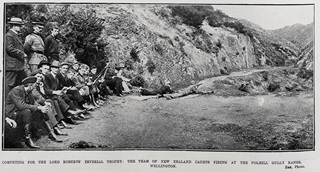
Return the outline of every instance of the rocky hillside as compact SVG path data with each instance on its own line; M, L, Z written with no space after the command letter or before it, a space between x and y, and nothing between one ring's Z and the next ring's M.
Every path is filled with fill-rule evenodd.
M291 26L287 26L283 28L271 31L272 32L282 37L287 39L298 47L300 48L299 55L298 53L298 57L296 60L296 66L300 68L304 68L308 70L313 70L313 64L314 42L313 44L314 36L314 22L311 23L306 25L298 24L296 24Z
M126 67L125 72L126 76L147 87L154 87L167 80L171 81L174 87L187 86L192 79L198 80L222 74L227 74L232 71L267 65L275 66L284 65L292 58L296 58L298 54L298 48L289 41L263 29L247 21L241 21L248 32L244 33L237 31L237 29L230 27L230 23L239 21L230 18L227 24L223 23L216 27L211 27L205 19L200 28L194 27L184 24L179 16L173 16L171 9L165 5L133 4L116 4L112 5L108 4L99 4L94 7L100 17L105 19L105 29L100 39L107 43L105 50L109 55L108 58L117 63L124 63Z
M300 48L303 48L308 44L314 39L314 22L311 23L306 25L298 24L297 24L290 26L286 26L286 27L270 31L290 41L294 44Z
M261 57L265 56L266 60L266 64L270 66L275 66L294 65L297 58L299 52L299 48L294 44L287 40L275 34L274 33L264 29L261 27L253 23L246 20L240 20L240 22L244 24L254 36L254 38L252 41L254 46L255 52L256 55Z
M299 55L298 60L296 66L300 68L306 68L304 69L309 70L313 71L314 65L313 63L314 59L314 45L313 41L310 41L301 51Z

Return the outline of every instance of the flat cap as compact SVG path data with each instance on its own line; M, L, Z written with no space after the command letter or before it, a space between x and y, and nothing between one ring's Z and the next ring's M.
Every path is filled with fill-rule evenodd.
M22 84L35 83L37 80L38 79L34 76L31 76L27 77L22 80Z

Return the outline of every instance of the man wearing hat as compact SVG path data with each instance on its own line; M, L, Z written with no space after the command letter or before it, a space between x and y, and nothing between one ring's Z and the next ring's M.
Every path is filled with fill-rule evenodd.
M44 49L45 45L40 35L43 28L44 23L42 22L32 22L33 26L33 33L30 34L26 37L24 45L24 49L27 54L29 58L29 63L31 71L32 72L33 72L38 69L38 64L43 60L47 60L47 58L44 54Z
M59 61L59 45L56 37L59 33L59 27L57 25L53 25L51 29L51 33L50 35L46 37L45 42L45 49L44 53L47 58L48 58L49 62L53 62L51 61L55 60Z
M10 24L10 30L6 33L5 38L5 86L5 97L7 96L10 90L16 86L21 84L21 80L27 76L24 69L25 69L25 62L27 59L27 55L24 51L22 40L20 37L21 28L24 24L20 18L11 18L8 24Z
M39 92L42 92L43 97L47 99L51 99L55 110L56 110L56 119L59 123L62 128L66 128L71 129L71 127L67 125L64 121L64 115L62 114L66 113L66 112L69 107L69 106L61 97L53 95L53 92L49 91L51 90L46 87L46 81L44 78L43 82L44 84L42 90L39 88L38 87ZM44 60L40 62L38 66L39 69L37 70L41 71L42 75L45 76L49 73L50 73L50 67L51 65L48 61Z
M70 123L71 124L77 124L77 122L73 121L72 118L74 116L82 112L83 111L77 110L76 111L76 107L70 99L66 96L65 95L65 91L67 90L59 90L59 81L57 77L57 76L59 73L59 61L53 61L51 64L51 72L47 73L45 76L45 80L44 85L47 97L52 99L56 99L58 100L60 104L65 104L63 105L65 106L60 106L65 118L66 122ZM67 105L66 107L65 105L66 103Z
M110 68L107 69L105 78L103 79L105 79L105 83L116 95L121 97L122 95L123 88L122 87L122 79L118 77L117 78L117 74L120 69L121 68L117 66L116 65L114 69Z
M69 99L73 101L75 105L78 109L85 109L82 105L86 102L80 94L79 90L74 86L69 85L71 81L72 83L73 81L69 78L67 76L68 72L71 64L67 62L63 62L59 65L60 67L60 71L57 75L57 77L59 81L59 89L63 89L67 87L66 94L69 98ZM80 116L83 117L83 116L84 115Z
M34 115L38 113L47 113L48 109L48 106L43 106L39 105L39 106L34 105L34 100L31 94L32 90L33 90L33 86L37 79L36 77L32 76L31 76L22 80L22 85L17 86L12 89L9 93L5 104L5 120L8 125L12 128L15 128L21 126L23 127L25 134L25 142L28 147L33 148L40 148L33 141L31 137L31 123L33 115Z
M34 85L34 89L32 90L32 94L35 99L35 104L43 105L45 104L49 106L49 110L47 114L41 117L39 117L45 125L44 125L47 130L49 133L49 139L56 142L62 142L62 140L58 139L56 135L68 135L62 132L59 128L57 119L58 113L54 105L54 100L48 99L45 98L45 92L43 86L43 81L44 77L41 71L42 70L37 70L37 71L31 74L31 75L36 77L37 79L36 83Z

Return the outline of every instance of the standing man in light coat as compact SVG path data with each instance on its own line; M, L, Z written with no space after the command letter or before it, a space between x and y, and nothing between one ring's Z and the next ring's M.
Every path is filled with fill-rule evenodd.
M36 71L38 68L39 63L43 60L47 60L47 58L44 54L45 46L44 42L41 36L41 34L43 27L44 23L42 22L32 22L33 26L33 33L32 33L28 35L27 36L25 40L24 47L25 52L28 54L29 59L29 63L31 71L32 72Z

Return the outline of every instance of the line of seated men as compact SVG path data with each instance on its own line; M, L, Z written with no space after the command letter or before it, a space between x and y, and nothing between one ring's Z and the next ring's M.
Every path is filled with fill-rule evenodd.
M81 64L78 71L69 67L73 65L65 62L53 61L51 64L47 61L41 61L38 66L38 70L34 71L31 75L22 80L22 84L15 87L11 90L6 98L5 107L5 147L16 147L15 143L18 139L17 134L24 131L25 143L29 148L40 148L33 140L32 135L36 133L37 129L33 133L31 128L36 128L37 124L42 124L47 130L49 139L56 142L64 142L56 135L65 136L69 134L61 132L61 129L71 129L70 123L72 125L82 124L76 120L88 119L89 111L99 107L99 104L103 104L108 93L107 90L107 82L101 78L99 82L93 82L90 77L89 72L90 68L86 64Z

